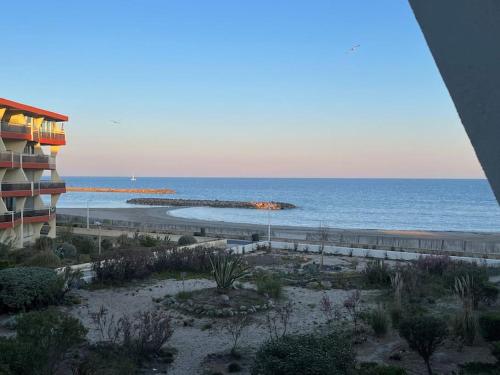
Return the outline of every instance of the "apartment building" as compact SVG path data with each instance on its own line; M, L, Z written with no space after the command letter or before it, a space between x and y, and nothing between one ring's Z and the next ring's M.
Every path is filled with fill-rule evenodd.
M65 184L58 175L56 168L56 157L61 146L65 145L64 125L68 120L67 116L27 105L6 99L0 98L0 233L0 242L11 242L14 247L22 247L33 242L42 234L55 238L56 230L56 205L60 195L66 191ZM44 171L50 171L50 179L47 174L42 178ZM47 196L44 203L43 195Z

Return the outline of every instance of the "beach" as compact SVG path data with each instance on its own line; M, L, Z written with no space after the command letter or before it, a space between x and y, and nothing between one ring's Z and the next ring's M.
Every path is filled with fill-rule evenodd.
M394 248L399 249L439 251L447 252L451 255L483 255L500 254L500 233L494 232L388 230L374 229L344 229L331 227L323 229L328 232L327 242L332 243L360 246L390 250ZM268 225L190 219L177 217L170 214L179 207L135 207L133 208L91 208L90 213L91 223L95 220L99 220L105 225L116 227L126 227L154 231L162 231L175 233L204 231L207 235L215 237L242 239L250 239L253 233L258 233L261 239L267 239ZM320 229L316 227L275 226L271 221L271 238L289 241L318 242ZM58 216L64 221L69 218L86 220L87 210L83 208L58 208Z

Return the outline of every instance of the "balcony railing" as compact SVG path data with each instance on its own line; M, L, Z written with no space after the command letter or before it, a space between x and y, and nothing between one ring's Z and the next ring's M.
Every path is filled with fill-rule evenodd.
M26 218L40 217L47 216L53 216L56 212L56 208L54 207L48 207L50 208L36 209L25 209L23 212L23 217Z
M64 193L66 190L65 182L39 181L41 182L30 182L8 183L0 183L0 196L3 197L26 196L33 196L41 194L57 194Z
M42 144L57 145L65 145L65 133L61 130L39 130L28 124L17 124L5 122L0 122L0 135L2 138L21 139L29 140L39 142Z
M17 168L22 167L28 169L51 169L51 170L56 168L55 158L48 155L32 154L23 154L15 153L11 151L4 152L0 152L0 167L9 168Z
M2 214L0 214L0 228L10 228L14 227L17 223L21 221L22 216L21 212L17 212L9 211Z

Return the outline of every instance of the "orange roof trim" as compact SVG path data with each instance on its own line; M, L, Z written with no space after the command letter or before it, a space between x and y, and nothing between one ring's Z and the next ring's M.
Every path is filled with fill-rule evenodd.
M20 103L6 99L0 97L0 107L4 106L10 109L14 109L30 113L35 115L42 116L49 120L58 121L68 121L68 116L49 111L38 108Z

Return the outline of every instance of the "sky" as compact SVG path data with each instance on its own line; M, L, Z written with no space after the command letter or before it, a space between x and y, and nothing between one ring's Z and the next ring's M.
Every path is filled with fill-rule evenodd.
M57 157L60 175L109 176L197 176L284 177L485 178L481 168L411 10L406 0L305 0L301 1L171 0L41 1L25 0L2 4L1 32L3 56L0 65L0 96L69 115L70 121L65 125L67 144Z

